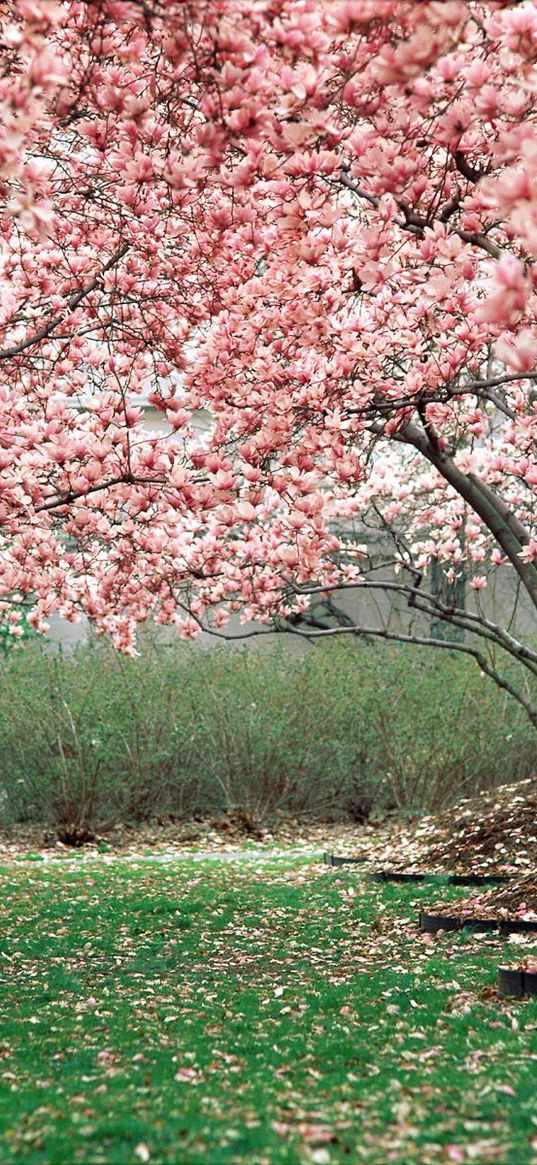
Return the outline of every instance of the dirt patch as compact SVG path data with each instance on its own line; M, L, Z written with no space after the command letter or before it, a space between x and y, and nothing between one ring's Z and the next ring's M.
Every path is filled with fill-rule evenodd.
M109 829L96 829L92 837L84 838L74 829L63 834L71 843L60 839L55 830L33 825L18 825L0 830L0 865L29 856L48 858L70 858L77 852L89 856L94 854L131 855L186 855L190 853L225 854L254 848L259 851L290 847L306 848L321 853L325 850L341 848L348 850L364 842L363 834L372 839L377 835L377 827L357 827L354 823L305 822L299 819L282 816L269 830L231 814L216 818L179 822L155 820L137 826L121 823Z
M281 815L267 828L260 827L249 815L240 811L184 822L157 819L139 826L119 824L110 829L96 830L95 837L83 847L84 853L143 854L229 853L250 848L272 850L290 847L357 857L366 860L363 869L462 874L512 874L513 883L479 894L479 903L510 912L518 911L522 902L530 910L537 910L537 851L537 777L463 800L443 814L425 817L416 823L402 824L392 820L366 823L315 821ZM56 833L37 826L16 826L0 831L0 863L32 854L53 857L72 857L73 847L59 840Z

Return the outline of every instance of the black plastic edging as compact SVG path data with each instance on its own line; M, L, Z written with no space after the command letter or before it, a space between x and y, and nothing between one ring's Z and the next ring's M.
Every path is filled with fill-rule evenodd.
M422 873L408 873L385 870L364 873L367 879L378 883L383 882L391 882L403 884L420 883L431 881L440 881L444 884L459 886L488 885L506 884L511 879L506 875L481 874L453 875L432 872ZM362 864L369 860L365 857L346 857L325 853L323 856L324 862L334 867L350 864Z
M342 866L348 864L358 864L366 862L370 859L366 857L341 857L331 854L325 854L324 857L325 862L332 866Z
M460 930L464 927L475 931L494 931L499 929L498 920L492 919L480 919L474 918L462 919L461 916L437 914L429 914L425 912L420 912L419 919L420 930L430 933L435 933L440 930L449 931L456 931Z
M476 932L496 931L502 934L537 932L537 920L502 919L496 918L487 919L469 916L459 916L419 912L419 925L422 932L435 933L440 930L449 931L455 931L466 929Z
M472 875L451 875L439 873L401 873L389 871L377 871L364 875L370 880L377 882L420 883L431 881L436 881L455 886L490 885L505 884L511 879L506 875L482 875L478 874Z
M521 998L525 996L537 995L537 973L528 971L521 969L512 969L499 967L497 983L498 989L501 994Z

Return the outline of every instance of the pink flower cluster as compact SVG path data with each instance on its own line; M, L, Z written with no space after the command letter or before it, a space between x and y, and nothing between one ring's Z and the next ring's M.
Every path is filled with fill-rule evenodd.
M82 610L124 650L133 650L135 625L152 616L192 637L212 609L220 626L234 610L263 621L301 606L293 592L312 581L332 587L342 578L335 524L373 507L404 531L420 567L437 557L454 571L469 562L476 591L486 586L485 568L509 561L529 591L535 556L537 297L537 129L534 100L537 0L491 4L475 0L383 0L381 15L376 0L281 0L253 5L245 0L157 0L150 6L111 0L16 0L0 27L0 282L0 596L7 612L13 596L34 595L33 622L40 628L54 608L75 620ZM487 518L491 507L513 514L519 546ZM148 403L161 415L153 432L145 423ZM204 414L210 421L202 433L195 420Z

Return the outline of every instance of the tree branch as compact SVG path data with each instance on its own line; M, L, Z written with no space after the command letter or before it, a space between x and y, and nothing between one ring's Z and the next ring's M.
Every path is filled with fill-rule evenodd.
M402 213L394 216L394 222L404 230L421 236L426 227L430 227L431 223L425 216L419 215L408 206L403 200L399 199L397 203ZM457 227L452 227L451 231L463 240L485 251L494 258L499 258L503 251L495 244L490 241L485 234L477 232L470 232ZM344 186L374 207L378 207L380 203L380 198L372 194L356 183L342 170L339 180Z
M33 512L37 513L49 511L67 506L85 498L90 494L106 490L116 485L125 484L132 485L165 484L165 478L147 478L137 477L129 473L109 479L90 487L84 491L72 491L54 498L35 507Z
M537 609L537 569L530 563L525 563L520 557L520 551L529 541L529 533L491 488L474 475L466 474L458 468L453 459L444 451L438 452L431 445L425 433L411 423L407 423L399 432L392 435L391 439L415 447L480 517L495 538L521 580L533 604ZM383 436L383 426L379 423L374 423L369 430Z
M477 182L489 172L488 168L481 169L473 166L469 163L464 153L461 151L455 150L452 155L456 168L460 174L473 184L477 184Z
M431 636L413 635L390 631L383 628L357 626L313 629L307 632L284 624L267 628L254 629L237 635L228 635L205 626L200 620L196 619L201 629L215 637L228 641L236 641L252 637L277 633L291 634L310 641L338 635L350 634L362 638L377 638L392 641L459 652L474 658L480 669L523 707L533 727L537 730L537 708L486 660L478 650L460 642L442 640Z
M71 295L66 301L65 308L53 317L32 335L9 348L0 349L0 361L15 357L49 336L63 319L66 312L74 311L81 301L96 288L106 272L116 265L129 249L130 244L125 241L94 276L90 282Z
M537 675L537 652L533 651L506 630L484 616L442 603L439 598L424 590L420 586L385 580L371 580L367 578L358 583L341 584L337 586L295 587L296 595L314 595L333 594L333 590L378 591L403 596L411 607L430 617L436 616L443 621L488 641L499 647ZM337 608L334 606L328 609L338 618ZM345 614L344 625L354 622Z

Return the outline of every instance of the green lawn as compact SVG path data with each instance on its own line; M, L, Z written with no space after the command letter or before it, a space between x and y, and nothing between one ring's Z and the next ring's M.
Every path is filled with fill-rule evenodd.
M438 896L438 889L364 885L356 870L341 872L292 858L277 862L180 861L165 865L96 861L44 866L36 862L1 870L0 1162L39 1165L136 1165L141 1161L179 1165L274 1165L359 1163L500 1162L519 1165L537 1161L537 1002L505 1004L493 994L497 963L534 948L486 936L428 939L418 936L415 922L418 906Z

